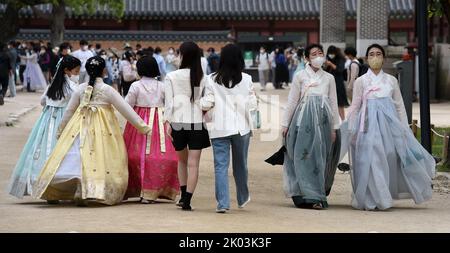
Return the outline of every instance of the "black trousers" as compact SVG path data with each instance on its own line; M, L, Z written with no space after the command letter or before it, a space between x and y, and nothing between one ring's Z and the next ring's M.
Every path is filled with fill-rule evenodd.
M24 72L26 68L26 65L20 65L19 70L19 76L22 84L24 85Z
M7 75L5 76L0 76L1 91L4 98L6 95L6 93L8 88L9 80L9 76Z

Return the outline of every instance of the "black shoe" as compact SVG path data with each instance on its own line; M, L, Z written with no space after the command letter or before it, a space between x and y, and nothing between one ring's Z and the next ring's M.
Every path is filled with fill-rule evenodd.
M181 197L179 201L178 201L176 205L180 207L184 206L183 205L184 199L186 198L186 194L187 186L180 186L181 193Z
M47 200L47 204L52 205L56 205L60 203L60 201L58 200Z
M0 105L4 105L4 99L2 95L0 95Z
M344 173L350 171L350 165L346 163L341 163L338 165L338 169L342 172Z
M182 210L185 211L191 211L193 210L190 204L191 204L191 200L193 195L192 193L186 192L185 198L182 206Z

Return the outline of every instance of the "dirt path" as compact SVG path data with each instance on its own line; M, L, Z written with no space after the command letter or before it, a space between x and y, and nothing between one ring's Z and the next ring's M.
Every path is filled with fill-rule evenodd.
M232 201L232 211L224 215L215 213L213 160L211 149L205 150L201 163L199 184L193 199L194 212L182 212L172 203L163 202L158 204L144 205L134 202L127 202L119 206L107 207L97 205L86 208L78 208L69 203L51 207L42 201L29 198L19 200L9 196L5 191L9 177L31 128L39 114L38 109L23 118L16 127L0 127L0 199L0 232L177 232L364 232L450 232L450 194L436 193L431 201L419 206L414 205L413 201L397 201L394 209L384 212L366 212L354 210L349 206L350 200L351 184L348 174L337 173L334 187L329 200L330 208L324 211L302 210L294 208L290 199L285 198L282 189L282 167L272 167L263 161L279 148L280 139L269 142L260 142L260 132L255 133L251 143L249 159L249 180L252 202L243 210L238 209L235 199L234 182L230 181Z

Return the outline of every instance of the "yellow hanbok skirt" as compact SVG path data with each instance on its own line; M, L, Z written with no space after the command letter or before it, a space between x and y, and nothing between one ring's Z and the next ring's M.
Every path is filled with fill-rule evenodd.
M43 168L34 186L33 195L37 198L48 200L71 200L79 198L86 200L94 200L103 204L110 205L118 204L122 201L127 188L128 182L127 154L125 145L117 118L111 105L94 105L88 103L79 107L65 128L52 153ZM52 182L66 155L74 144L75 138L79 138L81 164L73 164L81 169L81 178L75 184L73 180L56 184Z

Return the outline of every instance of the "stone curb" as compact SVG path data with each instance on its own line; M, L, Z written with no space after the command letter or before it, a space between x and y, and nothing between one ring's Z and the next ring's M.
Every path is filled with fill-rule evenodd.
M35 106L27 106L17 113L10 113L6 122L0 122L0 127L2 126L6 126L11 127L20 120L20 118L24 116L38 107L38 105L33 105Z

